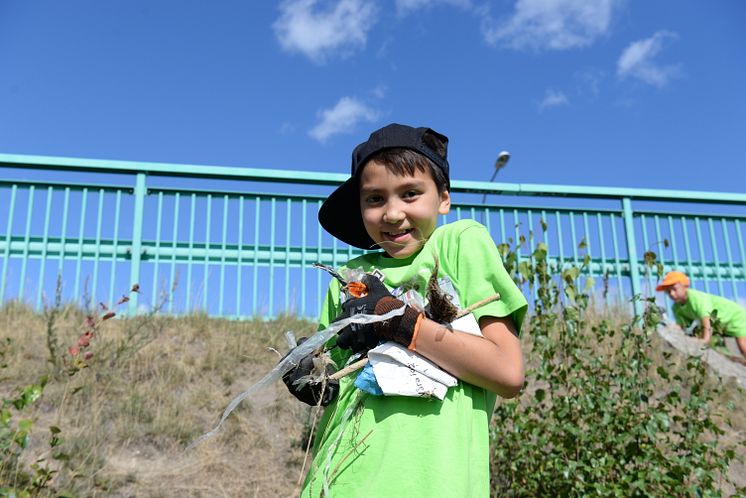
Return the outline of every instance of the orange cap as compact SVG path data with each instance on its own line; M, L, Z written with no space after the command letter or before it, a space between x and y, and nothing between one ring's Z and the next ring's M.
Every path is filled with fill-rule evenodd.
M656 291L661 291L677 283L681 283L689 287L690 282L688 277L684 273L677 271L669 271L665 276L662 282L656 287Z

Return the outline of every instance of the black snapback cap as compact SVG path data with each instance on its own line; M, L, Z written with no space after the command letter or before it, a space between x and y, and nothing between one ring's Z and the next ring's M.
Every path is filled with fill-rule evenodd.
M447 152L448 138L432 129L424 127L415 128L410 126L393 123L371 133L367 141L360 144L352 151L351 177L334 191L324 202L319 210L318 219L324 229L338 239L352 246L367 250L376 248L376 242L371 239L365 230L359 205L359 173L372 156L385 149L398 148L410 149L423 155L432 161L435 166L442 170L448 183L449 181L449 164L447 160ZM430 135L440 142L443 149L442 155L427 143L432 141L424 137Z

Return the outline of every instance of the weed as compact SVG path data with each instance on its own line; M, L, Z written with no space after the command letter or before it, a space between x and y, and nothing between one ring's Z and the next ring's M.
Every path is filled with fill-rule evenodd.
M653 297L644 299L645 314L620 325L605 318L591 320L588 315L592 280L581 289L577 285L590 259L587 255L580 266L550 267L547 260L548 247L541 242L527 260L520 261L508 243L500 246L506 265L519 283L527 284L537 297L530 321L528 385L522 398L503 401L497 406L493 432L494 441L492 490L495 496L720 496L728 483L727 471L735 455L735 446L722 440L728 420L717 416L714 399L720 395L721 386L709 381L705 365L697 358L687 359L682 373L670 360L670 353L659 358L653 342L661 316ZM659 270L655 255L650 251L644 256L649 269Z
M57 471L53 467L53 461L63 462L69 459L68 455L57 450L62 441L59 435L61 431L57 426L50 426L49 452L38 457L33 463L27 464L23 459L23 454L29 446L30 436L34 422L32 418L25 418L31 406L39 400L47 383L47 376L42 376L38 381L18 389L14 396L8 397L3 396L0 411L0 484L0 496L37 496L48 487ZM9 337L0 346L0 368L8 368L5 359L12 342Z

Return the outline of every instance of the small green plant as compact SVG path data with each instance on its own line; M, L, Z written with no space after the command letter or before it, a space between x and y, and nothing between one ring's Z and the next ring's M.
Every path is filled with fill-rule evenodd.
M494 496L549 496L570 497L593 496L720 496L730 462L735 456L734 450L719 439L723 435L712 400L718 388L708 387L706 366L697 357L688 358L685 374L672 374L665 365L671 353L663 353L664 361L653 363L652 340L655 329L661 321L661 311L655 304L654 297L644 299L645 314L621 325L614 325L607 319L589 320L588 309L593 281L587 278L582 289L578 285L591 259L586 255L579 266L558 267L548 261L548 246L540 243L527 259L520 260L509 244L500 244L500 250L516 280L529 286L536 296L530 321L531 366L526 375L532 385L519 399L500 402L495 413L492 492ZM645 260L649 268L659 270L655 254L646 253Z
M48 488L56 472L50 464L50 460L64 461L69 457L65 454L57 450L62 441L59 435L61 431L55 426L50 427L49 456L41 456L29 465L22 458L29 445L29 440L33 425L33 419L26 417L28 408L40 399L47 383L47 376L42 376L39 381L20 388L13 397L2 397L2 406L0 410L0 496L32 497L37 496ZM4 359L13 342L7 337L0 347L0 367L7 368Z
M110 341L100 345L99 352L99 362L111 368L129 360L162 333L164 322L157 319L163 308L171 297L176 288L177 281L173 282L170 293L165 290L160 293L154 305L146 313L132 317L124 323L124 335L114 342ZM87 316L94 326L100 325L104 321L117 314L103 303L98 304L104 314L100 317L95 314ZM113 307L118 307L130 301L128 295L123 295ZM129 293L140 293L140 284L134 284Z
M55 425L49 426L48 450L41 456L34 458L29 455L29 438L34 422L31 412L32 406L41 398L48 381L47 375L42 375L39 381L19 389L17 394L11 397L3 397L0 418L0 496L32 497L41 495L68 496L53 486L54 477L70 462L70 455L62 451L61 429ZM50 305L46 303L43 315L46 328L46 343L49 363L54 374L53 379L58 379L57 374L65 372L70 378L89 366L93 358L92 341L99 334L102 324L117 314L102 302L97 309L87 312L76 341L62 354L57 329L57 321L64 308L62 302L62 283L58 276L54 302ZM8 337L0 346L0 360L4 359L14 342ZM128 295L123 295L113 307L118 307L130 301ZM119 353L132 345L128 343L114 350ZM139 287L136 283L129 292L139 292ZM67 391L67 384L60 404L64 404ZM81 387L72 389L72 394L78 392ZM7 364L3 360L0 367L6 368Z

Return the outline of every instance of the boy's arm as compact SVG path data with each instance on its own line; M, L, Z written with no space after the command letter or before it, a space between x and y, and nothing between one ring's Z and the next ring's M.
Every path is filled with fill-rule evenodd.
M702 327L702 335L701 339L706 345L710 342L712 335L712 316L715 310L712 300L712 295L702 292L698 292L696 293L689 289L688 294L688 302L692 311L699 321Z
M457 239L449 241L442 259L444 266L448 266L458 282L459 299L464 307L499 292L501 299L475 311L483 337L460 332L450 332L443 325L426 320L416 340L416 350L460 379L493 392L503 397L512 398L520 392L524 382L524 362L517 330L527 307L524 297L504 268L501 257L493 240L485 227L476 224L458 233Z
M709 344L710 340L711 340L712 334L711 320L709 316L701 318L701 321L703 332L701 340L706 344Z
M509 398L515 397L523 387L524 379L524 365L520 342L512 321L509 317L501 318L485 316L478 321L484 337L456 331L451 331L437 322L427 319L423 320L416 341L416 351L461 380L494 392L502 397Z

